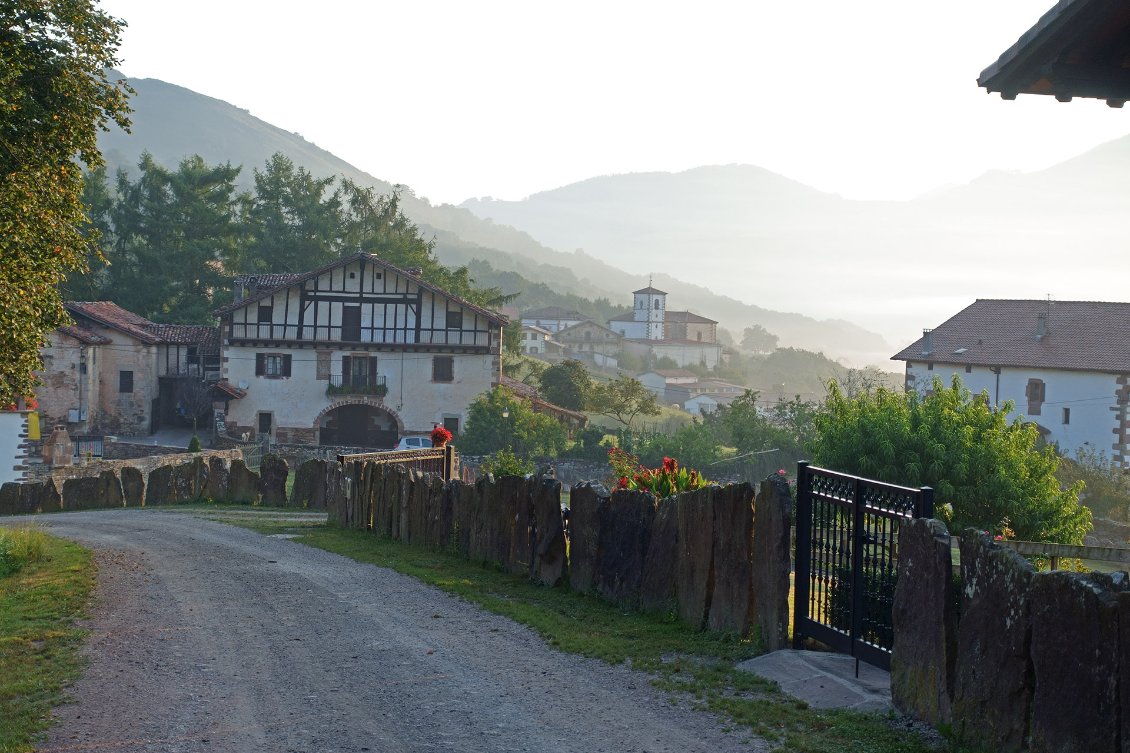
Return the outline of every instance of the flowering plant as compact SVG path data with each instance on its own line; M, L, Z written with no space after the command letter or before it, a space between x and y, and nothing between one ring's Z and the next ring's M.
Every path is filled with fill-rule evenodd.
M661 499L675 494L705 487L712 483L695 470L680 467L676 459L665 456L661 467L652 469L641 466L639 458L618 448L612 448L608 454L610 463L617 479L615 489L648 491Z
M449 430L442 426L436 425L433 429L430 436L433 446L438 447L443 447L452 439L453 435Z

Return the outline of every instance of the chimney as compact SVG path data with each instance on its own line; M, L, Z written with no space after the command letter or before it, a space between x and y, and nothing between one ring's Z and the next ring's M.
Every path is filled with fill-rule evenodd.
M930 355L933 351L933 329L923 329L922 348L922 355Z
M1048 314L1045 312L1037 313L1036 338L1041 339L1047 335L1048 331L1047 332Z

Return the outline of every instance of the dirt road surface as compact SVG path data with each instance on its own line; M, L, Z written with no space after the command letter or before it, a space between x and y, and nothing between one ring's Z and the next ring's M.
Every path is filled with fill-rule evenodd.
M723 753L766 749L742 731L726 732L716 717L668 702L641 673L550 650L532 631L397 573L295 543L183 514L146 510L116 510L37 517L50 531L94 548L100 570L87 650L90 664L73 691L76 702L58 709L59 722L39 750L154 753L292 751L331 753L348 751L575 752Z

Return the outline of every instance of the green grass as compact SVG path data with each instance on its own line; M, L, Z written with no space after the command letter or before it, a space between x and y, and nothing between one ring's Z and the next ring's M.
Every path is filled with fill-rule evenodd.
M49 725L51 708L67 700L63 689L78 676L82 665L78 650L85 632L75 626L75 621L83 616L83 607L94 584L95 572L89 552L70 542L33 532L30 537L38 540L39 554L24 561L18 570L0 578L0 753L13 753L33 750L33 740ZM11 536L10 529L0 529L2 536Z
M362 561L389 568L414 577L536 630L548 644L565 651L616 663L628 662L635 668L650 673L656 686L671 693L672 703L688 702L726 717L731 725L738 725L775 743L780 750L808 753L923 753L932 749L924 740L896 726L884 715L817 710L781 692L777 684L734 668L735 663L760 652L757 641L741 639L738 635L694 631L681 624L672 614L645 614L623 610L592 595L573 592L564 587L550 589L531 585L525 578L505 573L495 566L467 562L457 557L383 539L370 534L328 526L300 529L279 523L277 529L306 534L299 541Z

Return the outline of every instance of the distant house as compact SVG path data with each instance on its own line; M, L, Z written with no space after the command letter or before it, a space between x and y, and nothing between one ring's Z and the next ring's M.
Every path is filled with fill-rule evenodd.
M669 385L666 394L667 399L673 403L683 403L699 395L711 395L733 399L743 394L748 388L744 386L716 380L700 380L693 383Z
M554 339L567 348L571 356L603 366L616 366L616 355L621 349L623 337L610 329L590 320L586 320L558 331Z
M65 425L72 434L101 434L146 435L156 430L163 420L173 419L184 380L204 381L207 374L219 379L219 340L217 327L157 324L107 301L64 303L75 323L50 333L47 346L41 350L45 368L37 374L42 385L36 390L45 426Z
M728 394L719 394L701 393L684 401L683 406L684 410L693 415L699 416L715 412L719 406L729 405L738 395Z
M522 325L538 327L555 333L563 329L577 324L588 319L588 317L574 310L567 310L557 306L551 306L543 308L526 311L521 316Z
M530 325L523 325L521 333L521 352L524 354L544 356L547 352L548 344L554 334L549 330L538 326Z
M666 293L650 285L633 293L633 308L631 312L613 317L608 321L608 328L624 337L622 350L644 357L650 364L664 357L671 358L680 368L691 364L714 368L721 362L722 347L717 342L717 321L685 311L667 311Z
M653 392L660 398L664 399L668 389L676 385L690 385L698 382L698 375L693 372L683 369L660 369L639 374L636 378L646 387Z
M1084 447L1105 454L1107 458L1123 467L1130 467L1130 354L1130 303L1070 301L979 299L892 357L905 363L906 388L926 393L935 375L947 383L956 373L974 393L986 391L993 406L1012 400L1017 414L1035 423L1047 441L1055 444L1067 456Z
M401 436L428 433L437 423L457 434L466 420L467 407L476 396L498 384L501 376L501 340L505 317L460 298L421 278L417 272L398 268L371 254L356 254L303 274L255 275L237 278L234 302L216 311L221 320L222 356L221 377L243 394L230 401L225 423L230 434L269 435L279 442L392 448Z

